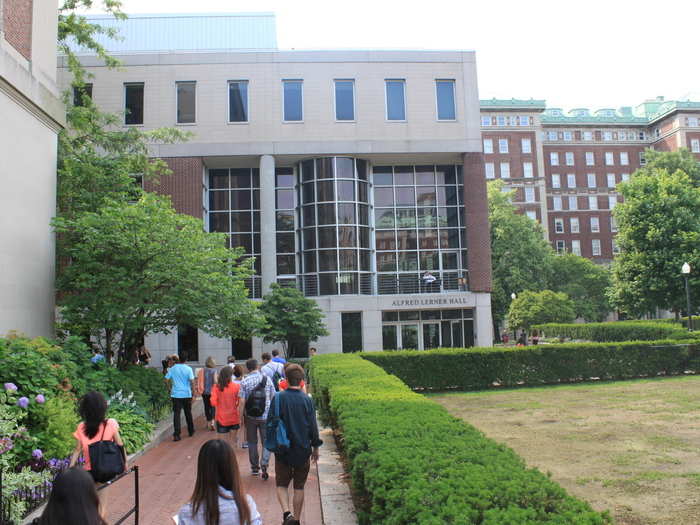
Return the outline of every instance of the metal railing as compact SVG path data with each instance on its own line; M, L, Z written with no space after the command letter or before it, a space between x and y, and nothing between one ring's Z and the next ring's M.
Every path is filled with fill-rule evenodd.
M134 525L139 525L139 507L140 503L139 496L139 469L138 465L135 465L130 468L110 481L102 485L97 488L98 491L103 490L132 473L134 474L134 506L127 510L118 520L113 523L113 525L120 525L126 521L131 515L134 515Z

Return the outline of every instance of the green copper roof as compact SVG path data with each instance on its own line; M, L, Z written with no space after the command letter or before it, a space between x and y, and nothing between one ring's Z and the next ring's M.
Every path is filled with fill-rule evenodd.
M480 100L480 106L483 108L500 108L517 109L521 108L534 109L539 109L544 110L546 107L546 100L524 99L500 99L492 98L494 99Z

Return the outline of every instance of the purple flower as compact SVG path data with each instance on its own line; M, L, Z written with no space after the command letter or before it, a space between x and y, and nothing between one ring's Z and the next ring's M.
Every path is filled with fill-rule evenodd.
M3 384L5 385L4 386L5 390L10 391L17 391L18 389L18 388L14 383L8 382Z
M22 408L27 408L27 407L29 404L29 400L28 398L23 396L17 400L17 405Z
M34 457L36 459L40 459L43 457L43 453L41 449L36 449L32 451L32 457Z
M35 397L36 402L40 404L43 404L46 400L44 396L45 395L39 394Z

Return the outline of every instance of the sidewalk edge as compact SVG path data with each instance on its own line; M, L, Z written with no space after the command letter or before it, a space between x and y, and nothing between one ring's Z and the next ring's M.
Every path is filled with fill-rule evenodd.
M320 436L323 441L322 451L317 465L323 525L358 525L358 520L345 470L336 446L335 438L332 428L320 428Z

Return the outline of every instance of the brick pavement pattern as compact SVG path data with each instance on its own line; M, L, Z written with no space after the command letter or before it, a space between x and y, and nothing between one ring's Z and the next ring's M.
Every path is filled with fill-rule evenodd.
M136 459L133 463L139 466L140 501L140 516L139 525L173 525L172 518L191 495L196 477L196 465L199 449L207 440L227 436L206 430L204 417L200 417L195 421L196 433L190 439L185 432L180 442L165 441ZM255 501L265 525L282 524L282 515L275 493L274 454L271 458L269 480L251 476L247 450L237 447L236 451L244 486ZM129 475L101 492L106 508L108 524L114 524L133 504L134 492L133 475ZM323 525L317 468L313 463L307 482L303 514L299 519L303 525ZM135 520L131 517L124 523L133 524Z

